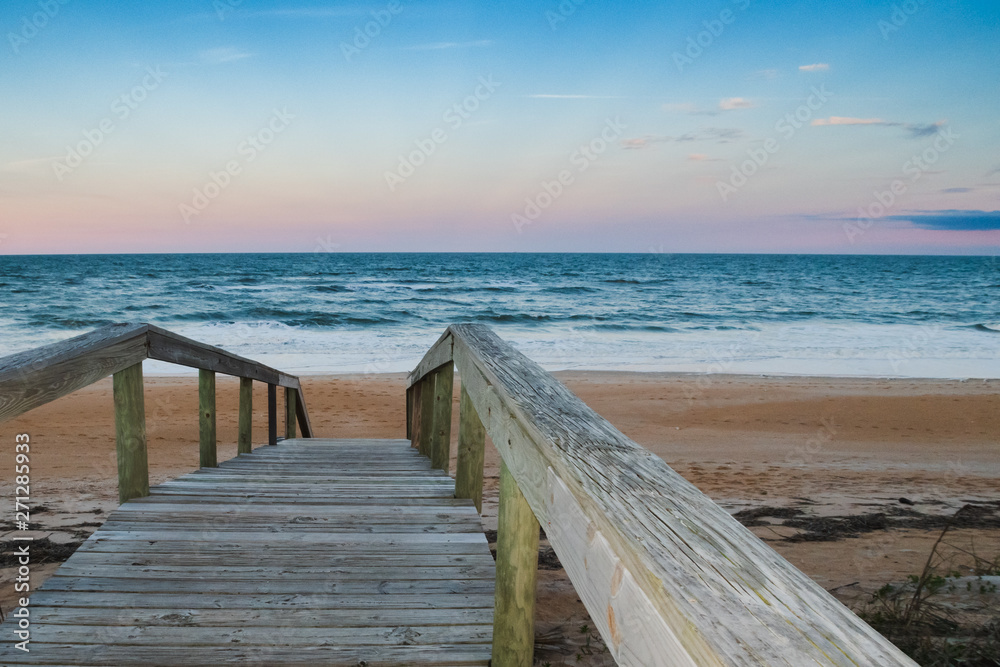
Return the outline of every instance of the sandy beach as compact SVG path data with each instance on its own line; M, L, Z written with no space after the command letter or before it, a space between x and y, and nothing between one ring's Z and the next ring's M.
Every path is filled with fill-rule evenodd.
M882 585L919 572L946 518L968 503L983 507L976 521L952 531L953 539L973 539L980 554L1000 554L1000 381L738 376L578 371L555 374L596 411L631 438L644 445L744 522L782 555L848 604L857 604ZM116 472L111 383L108 379L3 424L2 466L13 469L13 434L25 432L32 436L32 520L39 535L50 538L53 564L34 569L34 586L117 506ZM308 376L302 378L314 430L322 437L405 438L404 374ZM198 460L197 381L191 376L145 378L151 484L194 470ZM543 541L537 618L538 658L556 664L612 664L598 641L582 628L589 622L565 575ZM219 460L235 456L238 381L220 376L218 383ZM487 446L484 529L495 536L498 459L494 448ZM265 439L265 387L256 387L255 442ZM0 570L0 609L12 609L12 568Z

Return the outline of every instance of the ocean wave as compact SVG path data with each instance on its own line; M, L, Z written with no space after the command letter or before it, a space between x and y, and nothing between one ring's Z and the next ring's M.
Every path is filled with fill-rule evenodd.
M996 325L990 326L982 323L978 323L967 328L979 331L996 334L1000 334L1000 325Z
M315 285L308 288L310 291L324 293L339 293L352 291L348 287L339 285Z

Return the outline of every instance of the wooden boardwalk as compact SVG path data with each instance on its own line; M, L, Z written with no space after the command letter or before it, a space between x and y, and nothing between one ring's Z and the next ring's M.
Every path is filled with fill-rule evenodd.
M0 664L106 665L110 664L215 665L224 663L378 665L486 665L490 659L494 601L494 565L473 501L454 499L454 481L403 440L342 440L304 439L281 442L151 488L151 496L130 500L111 514L105 524L31 597L31 653L18 652L9 640L0 644Z

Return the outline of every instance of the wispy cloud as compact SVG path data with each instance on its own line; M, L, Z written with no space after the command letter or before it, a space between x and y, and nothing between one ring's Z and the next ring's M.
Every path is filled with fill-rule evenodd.
M945 188L939 191L945 194L955 194L973 192L975 188L965 187L953 187L949 188Z
M49 157L35 158L15 161L6 163L0 166L0 171L11 173L33 173L41 171L50 171L52 161L61 159L66 156L53 156Z
M525 97L536 99L624 99L623 97L619 96L596 95L582 94L530 94Z
M879 118L870 118L868 119L849 117L832 116L826 119L820 118L815 119L811 122L811 126L851 125L887 125L887 122Z
M934 123L922 124L906 123L894 121L889 121L879 118L861 118L832 116L828 118L818 118L811 121L811 126L856 126L860 125L873 126L896 127L902 128L908 132L912 138L919 138L933 135L946 125L946 121L939 121Z
M743 131L735 128L720 128L710 127L676 136L654 135L645 135L641 137L623 139L620 144L623 148L635 150L647 148L656 143L689 143L700 142L731 143L744 137Z
M405 47L405 50L416 50L418 51L425 50L429 51L438 50L476 48L488 47L494 44L493 40L476 40L478 41L456 42L438 42Z
M1000 230L1000 211L962 210L943 210L937 211L919 210L903 215L887 216L887 219L903 222L908 222L919 228L935 230L960 231L983 231Z
M740 97L723 98L719 103L719 109L724 111L742 109L754 108L756 105L750 100Z
M248 52L231 47L218 47L202 51L199 55L200 61L210 64L220 64L238 61L253 56Z
M743 109L754 108L757 106L753 101L742 97L722 98L715 107L706 109L689 102L677 103L669 103L663 104L661 108L665 111L670 112L701 116L716 116L723 112Z
M826 71L830 70L830 65L826 63L814 63L816 64L803 65L798 68L801 71L807 72Z
M762 69L764 70L759 70L753 73L749 78L756 79L760 79L771 80L776 79L779 75L779 71L776 69Z
M722 161L721 158L712 158L705 154L697 153L693 153L688 155L687 159L690 161L703 162L715 162Z

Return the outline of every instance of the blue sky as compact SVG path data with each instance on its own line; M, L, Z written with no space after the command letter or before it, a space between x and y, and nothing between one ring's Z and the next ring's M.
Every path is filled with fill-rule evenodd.
M3 9L0 63L4 136L0 146L0 252L431 250L989 253L1000 245L1000 54L1000 7L988 2L820 3L805 2L603 3L594 0L493 5L466 2L304 3L225 0L136 4L11 0Z

